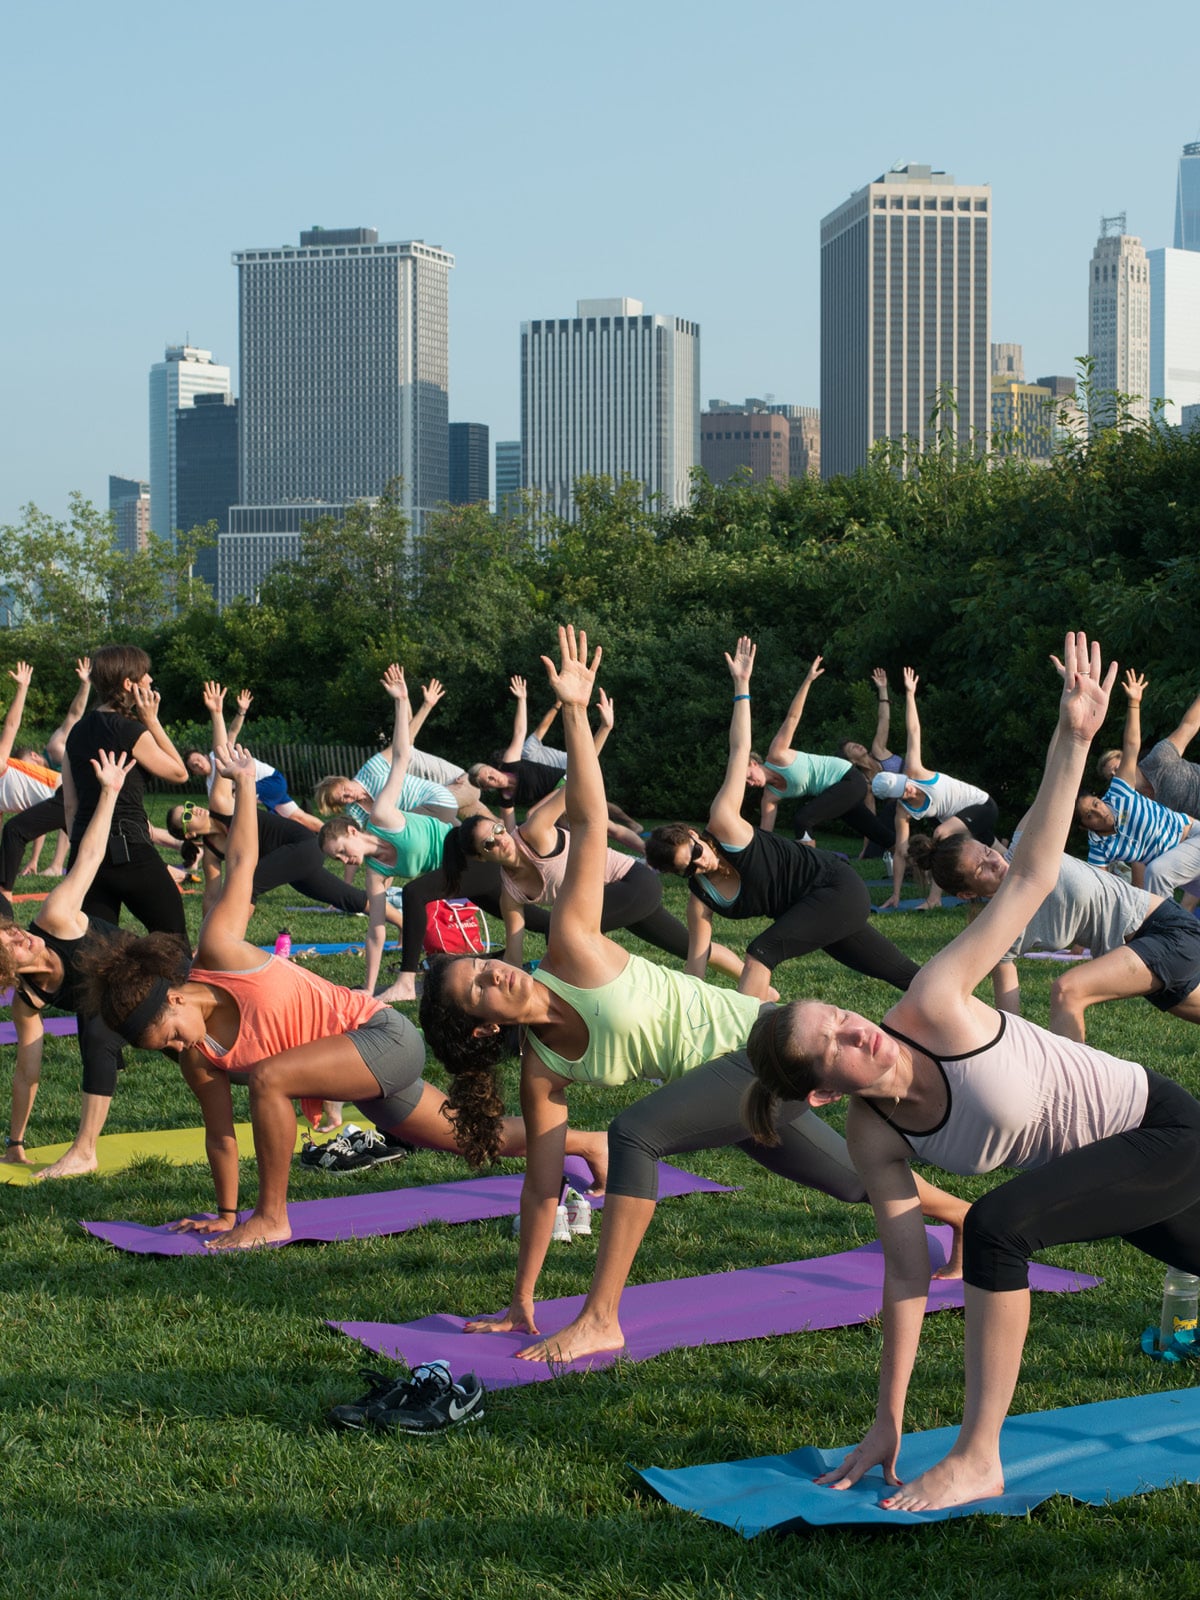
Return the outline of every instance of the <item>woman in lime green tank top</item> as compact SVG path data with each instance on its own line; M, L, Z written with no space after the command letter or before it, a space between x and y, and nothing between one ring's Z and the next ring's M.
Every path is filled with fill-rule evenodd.
M624 1344L617 1315L621 1293L656 1204L659 1155L736 1143L773 1170L851 1202L866 1199L840 1136L800 1105L780 1109L779 1146L755 1145L740 1122L740 1100L753 1078L743 1047L761 1008L757 1000L636 958L600 932L607 825L604 785L586 719L601 651L588 660L586 635L560 627L561 666L542 657L562 715L569 759L566 792L572 844L564 881L554 906L545 958L535 976L495 959L466 956L441 962L431 971L421 1003L425 1039L454 1078L449 1098L459 1145L476 1164L494 1157L503 1106L493 1071L509 1050L507 1034L514 1026L524 1030L520 1091L528 1144L516 1279L508 1311L467 1325L467 1331L525 1331L537 1336L534 1291L552 1231L561 1184L568 1119L566 1092L571 1082L625 1083L644 1075L667 1080L666 1086L623 1111L609 1130L610 1164L604 1226L592 1290L578 1319L519 1352L528 1359L567 1361ZM966 1206L930 1188L924 1198L932 1215L959 1224Z

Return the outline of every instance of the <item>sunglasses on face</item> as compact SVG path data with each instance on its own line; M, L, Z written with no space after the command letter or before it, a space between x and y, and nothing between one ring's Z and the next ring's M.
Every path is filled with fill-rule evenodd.
M183 804L181 818L181 822L185 835L189 829L194 815L197 808L196 802L189 800Z
M684 869L682 874L685 879L690 879L696 875L699 870L703 851L703 847L700 841L696 839L693 843L688 863Z
M498 845L499 838L506 830L503 822L495 822L482 838L477 840L477 851L486 854L496 849Z

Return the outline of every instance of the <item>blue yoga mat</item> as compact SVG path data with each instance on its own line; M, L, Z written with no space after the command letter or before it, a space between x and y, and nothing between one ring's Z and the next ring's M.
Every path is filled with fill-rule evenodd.
M1003 1495L943 1510L916 1513L884 1510L878 1502L889 1493L878 1468L847 1491L818 1486L812 1479L838 1466L856 1442L827 1450L807 1448L780 1455L675 1470L637 1469L645 1481L669 1503L740 1531L747 1539L767 1530L843 1524L903 1527L979 1514L1022 1515L1056 1494L1097 1506L1155 1489L1200 1481L1200 1388L1188 1388L1012 1417L1005 1422L1000 1441L1006 1488ZM899 1461L900 1477L909 1480L944 1457L956 1437L957 1427L904 1435Z
M342 942L302 943L298 941L293 945L292 959L314 955L332 955L350 953L364 953L365 945L361 942ZM390 941L384 944L384 951L393 951L399 948L398 941ZM257 947L269 954L274 953L272 944Z
M887 914L898 911L915 911L921 909L924 905L924 897L914 897L901 900L897 906L884 908L882 904L872 905L871 910L876 913ZM954 909L967 903L951 895L944 895L940 909Z

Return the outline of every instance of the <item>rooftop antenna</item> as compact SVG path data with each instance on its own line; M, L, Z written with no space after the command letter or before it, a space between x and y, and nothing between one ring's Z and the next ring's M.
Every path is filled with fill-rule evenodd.
M1126 222L1126 212L1121 213L1106 217L1102 216L1100 226L1100 236L1104 238L1124 235L1127 231Z

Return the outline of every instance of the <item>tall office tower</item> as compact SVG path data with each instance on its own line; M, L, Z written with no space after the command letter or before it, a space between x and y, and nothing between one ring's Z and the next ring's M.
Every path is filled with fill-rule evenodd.
M1020 384L1024 384L1023 345L1011 343L992 343L990 347L990 371L993 378L997 377Z
M223 609L240 596L257 601L260 586L273 568L283 561L297 559L302 553L304 528L329 517L340 524L348 507L344 504L310 501L266 506L231 506L229 512L228 532L222 532L217 548L216 597L218 608ZM365 497L367 504L373 504L375 497Z
M495 506L497 514L503 517L515 516L520 509L522 484L521 473L521 440L497 440L495 447Z
M177 512L175 459L176 441L176 411L191 407L197 394L209 393L228 394L230 390L230 368L214 363L211 351L184 345L167 347L163 361L151 366L149 380L149 420L151 528L161 538L172 538L179 525Z
M1178 250L1200 251L1200 141L1184 145L1178 169L1174 239L1174 248Z
M958 185L950 174L911 163L881 175L823 218L821 225L821 473L826 478L861 468L875 440L908 436L923 445L951 425L959 444L983 448L990 428L990 187ZM931 433L930 416L942 395L953 401L954 416L943 409Z
M197 395L192 406L176 413L176 471L177 529L183 532L215 520L221 536L227 532L229 509L238 499L238 404L228 394ZM194 566L195 574L216 590L218 578L217 545L198 551Z
M313 499L340 505L381 494L392 480L402 478L401 504L419 526L424 513L448 497L448 287L453 255L423 242L380 243L374 228L302 231L299 246L242 250L233 255L239 278L240 352L240 504L259 507Z
M449 427L449 488L447 497L452 504L473 504L490 501L489 429L487 425L475 423L451 423Z
M765 401L748 399L740 407L718 400L710 400L708 410L701 415L701 465L713 483L723 483L740 473L748 473L750 481L757 483L770 479L781 485L788 483L791 427L787 417L770 411Z
M542 495L547 510L570 520L576 515L575 484L585 474L637 480L662 510L684 507L690 502L690 471L700 460L700 328L696 323L670 316L645 314L640 301L620 298L578 301L574 319L545 319L521 324L522 483Z
M1132 420L1144 421L1149 419L1150 371L1150 291L1148 262L1140 239L1127 233L1125 213L1101 219L1101 230L1089 268L1089 355L1094 363L1092 377L1093 397L1088 415L1091 432L1116 421L1117 405L1113 393L1131 397L1125 406Z
M145 548L150 524L150 484L111 474L109 480L109 511L113 519L115 545L123 554L132 555Z
M1189 250L1161 248L1147 252L1150 289L1150 400L1164 402L1161 414L1165 422L1180 426L1183 406L1200 402L1200 248Z

